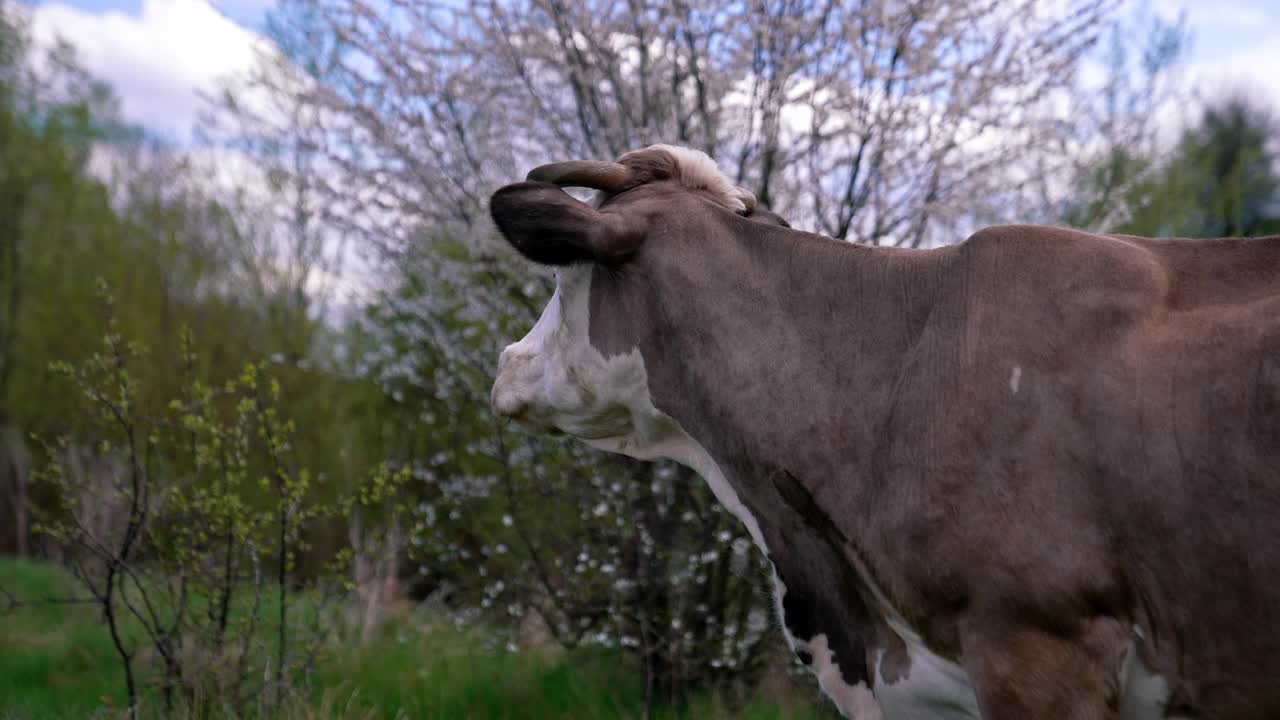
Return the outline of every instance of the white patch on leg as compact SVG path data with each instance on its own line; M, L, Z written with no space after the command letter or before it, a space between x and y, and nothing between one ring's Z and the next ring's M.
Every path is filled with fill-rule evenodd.
M1154 673L1145 666L1140 656L1138 648L1144 640L1141 628L1134 626L1134 636L1130 641L1121 665L1119 683L1121 691L1120 716L1121 720L1163 720L1170 693L1168 682L1163 676Z
M884 710L886 716L895 720L981 720L975 691L965 671L956 663L941 657L927 648L917 634L896 620L890 620L890 627L907 645L910 663L906 676L892 683L886 681L881 670L883 651L877 656L874 694ZM1130 642L1119 672L1120 720L1164 720L1170 687L1163 677L1152 672L1143 665L1137 648L1142 641L1141 631L1135 627L1135 636Z
M886 717L896 720L982 720L975 689L965 670L957 663L938 655L927 647L918 633L906 624L857 557L851 557L859 578L871 595L876 607L891 631L901 639L906 647L909 663L906 674L890 684L882 674L883 650L878 652L873 670L875 682L873 692Z
M1009 382L1009 386L1012 393L1016 395L1019 390L1022 374L1022 370L1020 366L1014 366L1011 372Z
M838 660L830 649L826 634L820 634L808 640L794 639L794 649L806 651L811 657L810 669L814 673L823 692L832 699L842 714L855 720L882 720L882 712L880 703L863 681L852 685L846 683L839 669Z
M875 669L875 694L888 717L897 720L978 720L982 717L978 707L976 693L965 671L956 663L940 656L928 649L917 634L899 623L891 620L890 627L906 644L910 663L905 676L890 683L882 675L883 650L878 654Z

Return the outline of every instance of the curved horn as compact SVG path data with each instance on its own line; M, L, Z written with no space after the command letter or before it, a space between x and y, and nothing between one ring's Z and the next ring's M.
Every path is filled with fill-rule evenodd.
M627 167L616 162L596 161L567 161L542 165L531 170L527 176L527 180L553 183L557 185L590 188L616 194L630 187L631 172Z

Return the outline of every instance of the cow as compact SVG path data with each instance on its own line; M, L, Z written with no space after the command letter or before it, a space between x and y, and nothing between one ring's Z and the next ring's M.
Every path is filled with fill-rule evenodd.
M921 250L860 246L792 229L726 178L708 156L682 147L652 146L611 161L573 161L542 166L491 196L490 214L507 241L528 260L557 268L557 289L530 333L501 352L491 399L493 410L535 432L571 435L594 447L646 460L668 458L694 469L741 522L772 568L776 604L788 643L844 715L856 718L1145 720L1159 718L1251 719L1280 717L1280 238L1196 240L1151 239L1028 225L988 227L953 245ZM595 202L580 202L561 188L595 188Z

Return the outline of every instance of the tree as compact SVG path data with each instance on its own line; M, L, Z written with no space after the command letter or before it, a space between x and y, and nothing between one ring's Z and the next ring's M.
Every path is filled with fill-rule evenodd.
M71 232L93 234L93 225L107 214L105 190L88 176L86 168L92 143L101 138L126 132L117 121L110 92L78 67L68 46L54 47L43 60L41 71L35 71L21 7L0 1L0 488L11 488L4 525L15 529L0 541L0 546L12 544L19 554L27 553L29 532L28 483L29 454L21 421L21 395L32 335L30 288L40 288L40 261L49 254L49 244Z
M1073 86L1076 67L1100 34L1109 6L1088 0L1055 13L1032 1L883 4L854 2L636 3L491 2L393 2L378 10L344 0L295 0L286 6L324 28L339 52L320 81L302 86L277 83L271 90L305 99L321 112L333 168L344 178L334 206L375 223L387 238L409 239L388 225L483 225L487 193L540 160L613 156L659 140L696 146L721 159L738 181L799 225L836 237L880 244L922 244L935 240L936 226L1009 201L1014 167L1029 168L1036 157L1050 157L1069 126L1053 106Z
M409 473L380 466L349 495L328 503L316 487L318 478L299 462L294 443L296 424L281 411L282 385L264 363L249 364L232 379L207 378L190 333L185 332L176 358L185 379L173 398L158 397L138 370L146 350L120 333L115 316L116 304L103 283L98 284L107 327L100 350L79 363L56 362L54 371L70 384L88 421L78 434L44 439L48 465L36 475L53 499L42 508L38 531L56 544L87 597L45 599L49 602L90 603L100 610L123 671L130 719L141 717L146 678L153 676L166 714L210 715L215 706L239 717L252 706L265 715L279 712L288 692L304 683L332 625L324 599L343 596L343 584L326 577L300 588L296 582L297 558L308 549L308 533L327 518L382 504L405 484ZM5 612L31 603L0 587ZM340 551L332 564L342 578L352 554Z
M284 354L294 361L306 355L314 338L309 335L294 337L290 333L300 329L314 332L318 327L304 320L324 318L338 299L338 279L347 260L346 237L326 205L336 192L325 164L327 136L318 116L321 111L300 97L302 90L327 71L333 49L312 27L315 21L299 16L294 34L283 32L278 16L268 15L268 33L277 44L257 49L258 64L248 75L226 79L219 95L210 98L198 130L215 154L241 161L243 178L230 197L223 198L241 223L253 225L253 232L236 263L254 303L267 311L267 320L286 341ZM262 92L264 87L290 88L291 92Z
M1184 130L1176 145L1167 152L1163 160L1136 155L1134 161L1148 164L1151 169L1117 195L1119 212L1106 230L1130 234L1202 238L1267 234L1280 231L1280 208L1276 208L1280 178L1271 142L1278 131L1269 113L1246 98L1229 98L1219 104L1206 107L1196 124Z
M761 669L768 618L758 559L738 526L717 510L701 481L670 466L641 465L514 434L488 412L488 392L500 343L520 336L551 291L546 274L516 264L491 230L485 206L490 192L542 161L580 157L606 158L659 140L690 145L711 152L734 178L795 223L836 237L880 244L922 245L949 240L952 227L1023 204L1027 174L1058 172L1062 139L1073 130L1054 105L1074 88L1076 67L1098 36L1111 7L1103 0L1084 0L1053 8L1028 0L1011 3L713 2L690 0L669 4L529 0L512 2L396 0L373 6L345 0L287 0L270 27L288 62L268 61L247 87L284 111L256 112L239 145L316 193L327 221L378 255L377 286L361 327L361 374L382 384L401 416L398 459L415 467L425 553L422 590L450 594L460 613L522 616L535 609L562 643L598 642L628 649L650 676L655 698ZM277 148L306 147L309 163L291 166L274 161Z
M1061 157L1070 158L1060 172L1042 173L1043 183L1038 186L1044 207L1043 216L1064 221L1068 226L1103 231L1123 221L1130 211L1127 200L1134 189L1143 186L1160 167L1156 160L1167 145L1162 136L1186 98L1174 72L1187 50L1189 39L1184 17L1171 21L1140 8L1133 16L1111 24L1101 59L1102 76L1080 88L1071 101L1075 130L1062 136Z
M248 362L273 357L288 407L313 420L301 428L299 442L312 450L312 467L337 481L358 476L379 460L361 446L344 455L342 433L358 433L341 414L375 386L339 376L331 359L332 337L325 332L313 292L326 286L312 278L328 268L311 261L313 229L302 227L303 239L260 197L225 193L198 156L166 147L119 123L110 91L79 68L70 47L59 46L50 58L36 60L17 11L1 16L0 123L0 291L0 422L0 548L29 549L28 468L43 461L27 438L76 434L85 417L71 395L59 392L50 363L80 360L97 351L101 303L93 291L101 279L114 291L116 320L122 333L145 342L145 389L155 397L172 397L184 383L176 363L183 327L191 328L201 337L200 371L231 376ZM290 196L289 217L311 201ZM290 241L282 251L273 243L282 236Z
M1149 202L1143 198L1131 221L1121 230L1130 231L1150 229L1153 234L1198 237L1247 236L1277 231L1277 190L1280 186L1272 143L1278 131L1268 111L1243 98L1232 98L1219 105L1206 108L1198 126L1186 132L1175 151L1173 160L1150 192L1165 195L1165 202ZM1164 217L1152 217L1159 208L1165 211Z

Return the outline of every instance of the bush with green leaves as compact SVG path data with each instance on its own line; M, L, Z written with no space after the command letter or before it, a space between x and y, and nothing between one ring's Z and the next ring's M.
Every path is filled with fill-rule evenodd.
M64 436L43 445L49 461L36 480L49 497L36 530L54 543L93 603L100 607L124 670L131 713L137 713L145 680L152 679L165 709L197 707L204 716L213 708L238 715L251 706L268 712L306 679L327 632L335 626L330 599L354 589L348 573L354 552L348 547L329 557L328 572L303 580L297 573L297 557L312 550L308 537L335 520L365 512L389 520L410 473L380 465L351 493L326 493L299 458L293 440L297 428L280 407L282 389L267 363L249 364L235 377L216 382L199 375L197 350L190 333L184 333L180 359L185 379L179 396L148 403L143 347L123 337L114 323L111 298L103 291L108 327L101 349L80 363L58 362L54 370L70 383L88 420L77 436Z

